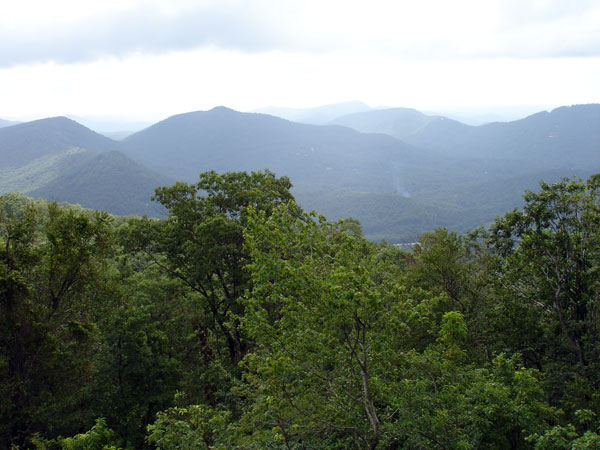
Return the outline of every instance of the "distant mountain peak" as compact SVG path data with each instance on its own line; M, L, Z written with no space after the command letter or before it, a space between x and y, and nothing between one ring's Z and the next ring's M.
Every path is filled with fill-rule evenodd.
M312 108L291 108L271 107L261 108L254 111L255 112L279 117L291 121L310 124L317 124L319 125L326 124L336 118L345 115L358 112L367 111L371 109L367 104L357 100L314 107Z
M77 130L81 132L88 132L100 136L99 134L78 122L65 116L56 116L18 124L19 127L27 127L31 128L36 127L42 127L48 130L60 128L61 129Z
M220 105L222 106L217 106L208 111L211 112L228 112L232 113L238 112L234 110L225 106Z
M73 120L63 116L58 116L19 124L8 127L0 128L0 153L3 157L0 161L0 167L19 167L25 165L38 158L44 157L61 153L71 148L75 147L93 151L99 151L112 150L116 148L116 142L95 132Z

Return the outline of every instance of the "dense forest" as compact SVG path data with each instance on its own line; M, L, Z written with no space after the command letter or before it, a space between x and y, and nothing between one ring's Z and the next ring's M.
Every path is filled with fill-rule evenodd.
M600 174L585 180L565 179L524 194L524 207L500 217L488 228L461 235L442 229L422 235L411 251L365 239L356 220L327 221L323 216L303 211L293 200L290 180L267 172L203 172L197 182L158 188L154 197L168 212L167 219L113 217L105 213L8 194L0 198L0 449L314 449L600 449L600 328Z

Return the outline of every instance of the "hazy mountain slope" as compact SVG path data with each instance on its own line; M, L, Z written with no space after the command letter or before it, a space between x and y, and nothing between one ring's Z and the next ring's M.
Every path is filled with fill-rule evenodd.
M0 129L0 193L16 191L51 200L78 203L85 207L104 210L117 214L141 214L156 215L163 210L149 201L156 186L170 184L174 181L135 162L115 150L116 142L92 131L72 120L60 117L30 122Z
M291 108L269 107L261 108L253 112L276 116L288 120L301 123L314 124L326 124L337 117L359 112L370 110L370 107L364 103L359 101L351 101L341 103L326 105L310 108Z
M415 242L423 232L443 226L453 229L465 230L471 226L463 227L461 221L464 217L463 211L449 203L424 202L418 199L406 197L400 194L385 193L360 192L348 190L322 190L316 191L295 192L296 201L305 209L316 211L323 214L330 220L350 217L360 220L363 232L368 239L375 240L386 240L390 242ZM475 226L479 225L475 218Z
M413 134L429 124L431 121L436 120L436 116L428 116L416 110L408 108L392 108L390 109L373 110L346 115L337 118L329 122L331 124L346 126L364 133L384 133L402 139L409 135Z
M55 170L61 174L51 181L36 189L25 191L27 195L43 198L50 201L77 203L84 207L107 211L113 214L124 215L135 214L140 215L159 216L164 213L164 208L150 200L157 186L173 184L173 180L158 174L133 161L118 151L103 152L99 153L86 151L72 155L70 159L62 159Z
M61 174L70 163L68 162L78 158L72 158L78 154L87 152L89 151L79 148L72 148L61 152L38 158L22 166L16 168L10 167L4 167L0 168L0 194L8 192L26 192L40 188L51 182L56 178L61 176Z
M351 216L360 221L364 233L369 239L378 240L384 239L391 242L415 242L422 233L443 226L455 231L464 232L492 222L498 216L523 204L522 196L525 189L536 191L539 187L539 181L556 182L566 176L577 176L585 179L594 172L589 170L576 171L567 173L562 170L547 170L524 174L498 177L483 181L457 182L447 183L447 189L430 190L425 193L407 198L399 194L385 193L358 192L347 190L325 190L310 192L296 192L295 197L303 207L324 213L330 221Z
M268 115L238 112L222 107L208 111L183 114L171 117L123 140L120 147L127 155L155 170L179 179L195 181L200 172L212 169L218 171L270 169L279 175L289 176L297 189L335 188L379 192L399 192L405 190L404 186L423 177L430 167L440 167L439 161L423 152L386 135L362 134L348 128L336 126L318 126L294 123Z
M293 193L304 208L317 210L332 219L351 216L360 220L368 238L394 241L414 241L422 232L442 226L461 232L492 221L494 217L520 204L522 190L536 188L539 180L556 181L562 176L586 176L600 166L598 105L583 105L534 115L519 121L474 127L441 117L426 116L414 110L399 108L346 116L345 123L399 135L430 150L407 144L389 135L364 133L339 125L320 126L301 124L262 114L240 113L223 107L171 117L116 143L68 119L53 118L0 129L0 192L19 191L51 200L65 201L118 214L160 215L163 210L149 201L156 186L172 184L176 179L195 182L200 172L208 170L226 171L271 169L279 176L289 176L294 184Z
M519 120L508 122L499 122L476 126L470 126L442 116L429 116L408 108L397 108L382 110L375 110L348 115L335 119L331 123L347 126L362 132L375 132L388 134L418 147L436 150L446 155L487 160L513 160L512 170L523 171L557 168L582 169L589 167L590 162L600 168L600 105L591 104L557 108L551 112L540 112Z
M116 150L116 142L90 130L74 121L63 117L54 117L11 126L0 129L0 168L11 167L16 168L27 164L39 158L54 155L72 148L82 148L93 151Z
M195 181L199 172L212 169L219 171L270 169L279 175L289 176L294 184L294 193L304 208L317 210L331 219L348 216L361 220L366 235L373 239L384 238L394 241L415 239L421 232L443 225L460 232L491 221L495 217L520 204L523 189L536 187L540 179L556 180L560 177L583 173L567 164L553 171L548 162L537 164L535 151L550 152L551 147L539 138L546 132L545 113L513 123L481 127L471 127L443 117L428 117L414 110L399 108L346 116L345 120L355 120L354 127L367 117L371 122L363 122L364 129L380 128L420 142L433 142L434 153L407 145L386 134L364 134L342 126L318 126L294 123L267 115L242 113L221 107L209 111L183 114L171 117L124 140L120 146L129 156L154 169L178 179ZM493 158L487 157L485 152L454 156L463 152L445 149L477 132L489 137L486 146L499 145L504 149ZM572 123L562 136L589 136L594 134L594 118L584 111L579 123ZM592 170L600 152L595 152L586 168ZM570 117L572 110L568 109L562 112ZM530 145L531 141L540 143L538 147Z
M2 128L14 125L19 124L19 122L12 121L1 119L0 120L0 128Z
M418 146L434 149L445 153L459 156L492 159L511 159L523 168L523 163L538 168L558 168L581 169L589 168L590 164L600 168L600 104L591 104L557 108L551 112L541 112L517 121L501 123L495 123L473 127L464 125L460 127L453 126L449 131L447 121L434 121L412 135L405 137L405 141Z

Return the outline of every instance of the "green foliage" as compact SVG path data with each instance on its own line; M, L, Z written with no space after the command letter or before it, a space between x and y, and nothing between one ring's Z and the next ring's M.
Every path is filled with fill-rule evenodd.
M233 432L229 424L230 416L229 411L220 411L205 405L191 405L187 407L174 407L158 414L155 422L148 426L148 442L155 444L158 450L171 450L222 449L231 448L230 442L233 436Z
M243 270L248 258L243 247L243 229L247 220L247 208L251 206L268 214L278 204L293 199L289 191L291 184L287 178L277 178L270 171L249 173L237 172L220 175L213 171L200 174L200 181L195 184L178 183L171 187L157 188L155 199L169 210L169 219L159 222L143 219L131 222L128 245L144 251L171 276L179 280L203 297L204 316L211 320L205 325L214 333L224 338L231 361L236 364L246 350L246 344L235 322L237 317L242 315L238 298L250 287L248 274Z
M16 193L0 199L0 448L77 449L159 448L328 449L594 449L599 447L598 302L600 176L586 182L566 180L526 195L524 209L498 219L489 233L481 230L462 236L442 228L422 235L412 251L366 241L356 220L328 222L324 217L305 212L290 199L289 182L268 172L219 175L208 171L193 186L181 183L157 191L157 197L171 213L167 220L138 219L114 221L105 214L32 201Z
M30 203L15 209L14 197L8 197L0 210L0 245L3 249L0 265L0 391L3 399L0 408L0 443L5 446L21 443L30 429L52 433L70 431L86 419L72 409L84 400L83 392L75 387L92 374L90 358L97 329L94 320L94 310L102 299L102 273L106 259L112 254L112 243L109 216L96 212L92 218L50 204L45 207Z
M300 212L291 205L280 207L270 218L256 212L247 229L247 243L252 259L249 269L253 276L254 289L246 301L245 327L256 342L257 350L245 357L246 377L254 403L246 419L254 428L253 436L264 439L264 429L272 429L272 439L281 434L287 445L318 439L324 447L344 444L361 448L526 448L527 433L545 429L545 421L556 413L545 403L539 372L517 366L516 358L496 357L483 367L475 365L468 357L468 329L463 313L439 309L444 300L433 293L407 289L396 277L381 278L382 250L355 234L345 232L344 222L333 224ZM433 333L432 339L418 351L413 347L414 337ZM433 254L423 255L433 266L444 261ZM458 244L451 259L466 251ZM444 243L448 237L440 233Z
M102 413L106 416L119 436L122 436L129 446L139 448L143 442L145 426L150 422L158 411L170 406L172 397L179 386L180 370L180 361L172 357L168 337L152 306L138 304L119 307L107 324L100 343L98 359L98 373L95 386L96 400Z
M385 367L375 361L385 361L389 346L385 344L390 336L379 334L375 330L393 330L394 315L381 316L380 312L389 305L390 297L382 293L370 275L369 260L371 244L353 232L345 232L346 223L328 224L322 217L315 221L312 216L302 213L295 204L280 207L270 218L257 212L249 225L247 237L252 263L249 268L253 276L254 290L246 302L247 312L244 323L249 335L257 342L258 350L246 357L247 379L260 397L258 405L266 408L260 415L264 425L277 428L289 441L321 428L317 435L325 443L332 436L363 445L376 445L381 435L381 413L376 406L379 393L379 377L385 378Z
M77 435L71 438L62 439L62 450L119 450L119 445L116 441L115 434L107 425L105 419L99 418L91 429L85 433Z
M493 245L503 257L502 282L508 301L503 307L526 320L527 324L520 325L526 332L516 336L513 349L524 353L541 369L547 371L554 391L552 395L555 400L562 398L564 406L571 411L583 407L600 414L600 405L596 386L600 357L600 343L598 339L598 316L600 288L599 278L600 270L600 176L596 175L586 182L567 180L552 185L542 183L540 193L529 192L525 196L526 204L522 211L515 211L496 221L492 229ZM569 403L579 405L572 408Z

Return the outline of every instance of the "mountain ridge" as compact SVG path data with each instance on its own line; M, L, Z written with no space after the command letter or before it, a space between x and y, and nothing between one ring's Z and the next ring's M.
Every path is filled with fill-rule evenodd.
M319 180L328 179L326 185L335 185L341 188L357 182L362 188L393 191L395 169L390 166L390 159L413 166L428 157L422 151L388 136L372 134L367 135L348 128L335 125L321 126L296 123L272 116L258 113L243 113L223 107L218 107L208 111L199 111L172 116L123 140L119 149L135 160L155 170L161 170L170 176L194 182L199 172L210 169L218 171L237 170L259 170L267 168L279 174L284 174L292 179L296 186L322 184ZM358 180L355 174L363 172L366 167L380 171L377 175Z
M417 147L430 149L442 154L462 157L497 160L509 158L515 161L549 169L564 167L576 169L586 169L589 165L590 160L595 161L600 151L600 104L584 104L580 105L562 106L549 111L542 111L514 121L492 123L475 126L466 124L441 116L428 116L414 110L408 121L405 113L412 110L399 108L360 113L338 118L333 122L352 127L363 132L381 132L391 135ZM403 128L395 125L398 120L402 121Z
M20 122L13 121L2 119L0 119L0 128L8 127L11 126L19 124Z
M64 116L33 121L0 129L0 194L17 191L36 197L42 197L48 200L81 204L83 207L106 210L114 214L146 214L154 216L161 214L164 210L149 200L156 187L175 181L136 163L117 150L117 142L107 138Z
M226 171L272 170L279 176L289 176L294 185L293 192L305 209L316 209L332 220L347 216L359 219L367 236L373 239L386 239L396 242L414 240L424 231L443 225L460 232L479 224L488 223L496 216L520 204L522 189L536 185L541 176L552 182L563 176L583 176L600 167L598 104L585 107L566 107L538 113L516 121L474 127L440 116L428 116L411 108L393 108L353 114L352 118L364 128L379 126L379 133L364 133L340 124L317 125L303 124L260 113L244 113L222 106L206 111L197 111L170 116L118 142L104 137L69 119L50 118L0 129L0 193L15 185L23 192L53 200L78 203L85 207L104 209L116 214L162 214L150 200L155 187L172 183L176 180L195 182L199 173L207 170ZM486 142L504 151L489 158L489 148L480 149ZM388 135L391 131L402 134L404 140ZM557 139L547 135L553 130L558 130ZM553 157L557 151L568 153L560 158ZM577 149L570 153L563 151L570 145ZM359 122L366 115L372 122Z
M62 152L71 148L83 148L93 151L116 150L116 142L91 130L68 118L62 116L37 120L0 128L0 153L3 157L0 161L0 167L9 167L18 168L38 158Z
M321 125L326 124L335 118L343 115L361 111L367 111L372 109L367 105L360 101L355 100L345 102L325 105L309 108L300 108L268 107L260 108L250 112L262 113L286 119L291 121L316 125Z

